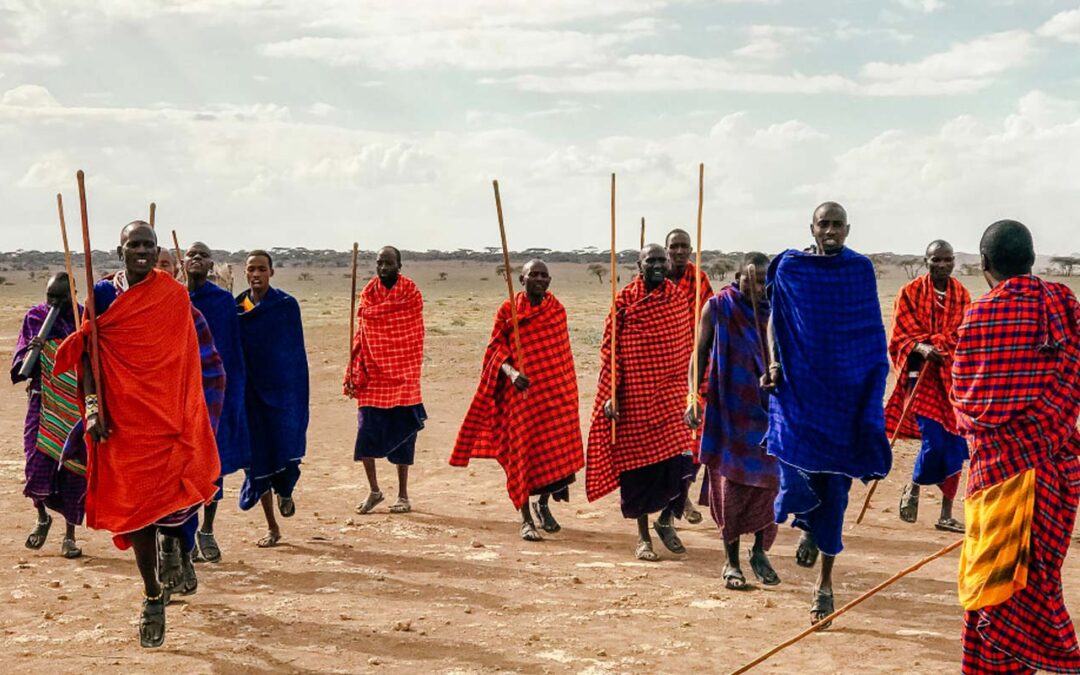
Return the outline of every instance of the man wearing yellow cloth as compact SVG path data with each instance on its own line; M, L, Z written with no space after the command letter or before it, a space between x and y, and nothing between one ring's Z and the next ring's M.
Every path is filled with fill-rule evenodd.
M1080 434L1076 431L1080 409L1080 304L1067 286L1043 281L1030 273L1035 259L1031 232L1021 223L1005 220L992 224L981 237L980 250L983 273L992 290L970 306L959 329L951 396L960 432L969 439L971 458L965 505L966 531L959 576L959 598L966 611L963 635L963 673L1080 673L1080 647L1062 595L1061 570L1069 545L1080 498Z

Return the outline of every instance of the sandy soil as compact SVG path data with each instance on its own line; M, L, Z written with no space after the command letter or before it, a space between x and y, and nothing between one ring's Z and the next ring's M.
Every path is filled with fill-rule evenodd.
M348 278L344 270L312 270L312 281L298 281L299 269L280 269L275 282L302 300L313 384L308 456L296 496L298 515L284 523L284 545L268 551L253 546L264 529L260 512L240 513L235 506L240 479L231 476L217 526L225 561L199 567L200 592L169 606L167 645L156 652L138 648L136 632L140 592L132 555L114 549L106 533L79 531L86 556L74 562L58 557L62 529L57 522L43 551L28 551L22 544L35 519L31 504L21 496L23 389L9 386L0 396L0 439L6 449L0 461L0 508L10 516L0 536L0 648L4 672L292 672L579 673L728 671L807 625L813 573L792 564L796 533L784 525L772 555L783 585L737 593L722 589L722 547L711 521L681 528L688 555L651 565L634 561L635 526L620 517L616 495L588 505L577 485L570 505L555 508L564 530L535 545L519 540L517 517L505 496L502 472L494 462L479 462L464 470L447 466L449 450L473 390L493 312L505 291L492 266L451 262L406 267L427 295L428 352L424 385L430 425L421 433L411 491L415 512L401 517L385 512L397 487L389 467L382 465L383 488L392 496L374 515L357 516L353 509L368 492L361 467L352 462L355 408L339 394L347 336ZM958 668L961 613L955 600L956 553L923 569L842 618L832 630L805 640L760 668L759 672L953 672ZM845 552L837 564L838 605L955 539L931 528L939 503L935 491L925 491L920 524L904 525L895 514L900 488L912 466L914 446L900 443L892 476L883 483L865 524L856 527L850 510ZM579 376L584 423L594 395L598 346L609 290L581 266L558 265L552 289L568 305ZM5 273L12 284L0 288L0 360L9 360L21 316L43 294L43 280L30 282L24 273ZM1080 606L1080 574L1074 557L1065 567L1066 595L1074 608ZM880 285L886 317L902 277L889 275ZM852 511L862 502L865 487L852 491Z

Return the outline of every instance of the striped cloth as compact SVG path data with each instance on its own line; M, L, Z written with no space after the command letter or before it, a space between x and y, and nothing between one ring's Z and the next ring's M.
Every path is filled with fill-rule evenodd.
M54 371L55 357L60 342L54 340L50 340L45 343L41 356L41 416L36 444L37 450L44 453L56 461L60 461L63 454L64 444L72 429L81 419L81 411L79 406L78 385L73 372L59 373ZM86 476L86 465L78 458L64 458L63 467L80 476Z
M524 292L515 295L524 364L516 363L514 353L509 299L504 301L497 314L482 366L480 383L458 434L450 462L453 466L467 466L471 458L494 457L506 472L508 494L516 509L522 508L533 491L574 475L585 463L580 427L578 390L565 308L553 294L547 292L539 305L533 306ZM519 392L501 371L502 364L508 361L530 379L530 387L526 396Z
M350 369L346 373L346 377L352 376L353 395L359 407L391 408L422 403L420 379L424 353L423 298L416 284L407 277L399 276L393 287L388 289L378 278L372 279L361 292L358 313L358 325L352 348Z
M657 463L691 450L691 434L683 419L686 402L686 386L692 340L684 294L670 281L648 293L640 276L619 292L616 300L617 402L620 417L614 446L611 437L611 421L604 415L603 406L611 391L611 316L607 319L602 343L598 387L588 436L586 460L586 493L589 501L594 501L619 488L619 475L624 472Z

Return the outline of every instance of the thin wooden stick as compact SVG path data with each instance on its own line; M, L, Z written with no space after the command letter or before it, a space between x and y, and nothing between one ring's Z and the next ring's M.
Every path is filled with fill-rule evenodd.
M890 439L890 450L893 448L899 436L901 428L907 417L913 405L919 386L924 379L924 376L930 366L930 362L927 359L921 367L911 393L906 401L897 425ZM880 480L875 480L871 485L865 498L864 503L855 524L861 524L868 509L871 501Z
M183 267L182 263L183 255L180 248L176 231L172 229L171 233L176 257L176 264L180 272L183 279L186 280L186 271Z
M645 217L641 217L640 238L640 244L639 248L644 250L645 244Z
M497 180L493 180L493 184L504 262L504 274L507 286L510 308L516 364L518 372L524 372L524 366L515 297L513 286L507 241L499 188Z
M762 329L758 313L757 294L757 274L756 265L752 263L747 266L747 274L749 275L750 293L750 299L755 325L758 335L758 339L762 354L765 372L768 373L770 362L769 353L767 345L767 338Z
M611 327L610 384L610 397L613 412L617 412L617 367L616 360L617 314L616 310L617 290L617 264L616 241L616 175L612 172L611 179L611 239L610 262L611 301L610 316ZM616 442L616 421L613 416L611 423L611 439L613 447Z
M92 258L92 249L90 240L85 182L85 176L83 170L77 170L77 180L80 203L80 211L84 251L85 272L88 291L85 308L85 319L89 322L90 334L90 358L91 372L99 404L99 416L101 420L106 421L105 397L102 385L95 299L93 294L94 282Z
M155 227L156 209L156 203L151 201L149 209L149 225L153 228Z
M965 540L961 538L929 556L897 573L888 579L842 607L809 628L769 650L745 665L733 671L730 675L740 675L763 663L777 653L798 642L812 633L821 630L837 618L856 606L880 592L902 578L918 570L933 561L946 555L961 546Z
M72 257L67 236L66 223L62 200L62 196L59 192L57 195L57 203L65 260L65 268L69 281L69 289L73 315L73 321L76 328L78 328L80 321L77 298L77 291L73 269Z
M354 242L352 250L351 271L351 288L349 338L347 376L348 387L352 387L353 375L353 346L355 338L357 291L358 246L358 242Z
M696 403L699 389L697 385L700 366L697 346L700 335L701 297L701 251L703 199L704 165L702 162L699 166L699 200L697 214L697 218L695 258L695 277L694 322L693 327L694 339L692 351L692 386L688 397ZM692 439L697 440L697 430L695 429L691 431Z

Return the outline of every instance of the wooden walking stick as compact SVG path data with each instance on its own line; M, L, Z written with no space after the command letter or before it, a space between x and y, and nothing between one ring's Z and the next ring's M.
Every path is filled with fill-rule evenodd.
M183 255L180 248L176 231L172 229L171 233L176 257L177 265L182 275L182 278L186 280L186 271L183 267L182 263Z
M616 395L617 387L616 343L617 329L617 314L616 310L617 292L617 264L616 241L616 175L612 172L611 179L611 244L610 257L611 297L610 320L611 324L610 387L610 397L613 413L617 411L617 399ZM616 441L616 421L613 416L611 423L611 438L613 447Z
M641 218L640 237L640 244L639 248L644 250L645 242L645 218L643 217Z
M62 195L57 193L57 202L61 233L65 259L65 270L68 275L70 296L73 314L74 327L78 328L80 321L77 298L77 291L73 268L72 257L67 236L66 223L62 199Z
M149 225L153 228L155 227L156 207L156 203L151 201L149 211Z
M930 361L926 360L923 364L919 371L916 381L908 398L904 405L901 415L890 439L890 450L893 448L899 436L901 428L913 406L914 401L920 385L930 365ZM869 489L855 524L861 524L868 509L873 495L880 480L874 480Z
M90 240L84 171L78 170L76 175L80 202L80 211L83 241L84 245L84 261L86 280L88 292L85 307L85 318L89 323L90 360L91 372L99 405L99 420L107 420L106 415L105 398L102 386L95 299L94 294L94 282L91 244Z
M519 325L509 259L509 254L498 183L497 180L493 180L493 185L504 263L504 275L507 285L510 308L513 340L518 371L524 373L524 365L520 338ZM523 396L527 392L522 392Z
M353 346L355 338L357 291L358 244L358 242L354 242L352 250L351 271L351 288L349 338L347 376L347 385L351 391L353 379Z
M747 672L770 658L781 651L800 641L807 636L828 626L837 618L856 606L875 595L904 577L920 569L931 562L946 555L961 546L965 540L961 538L933 554L902 570L880 584L845 605L820 621L797 635L783 642L757 657L752 661L732 672L731 675L740 675Z
M692 387L688 394L688 398L696 405L699 397L699 387L697 386L700 366L697 346L700 335L701 297L701 245L702 231L703 197L704 163L700 163L699 168L699 200L697 214L697 225L696 232L697 238L695 252L695 278L694 319L693 332L694 338L692 350ZM697 429L691 431L692 439L697 440Z

